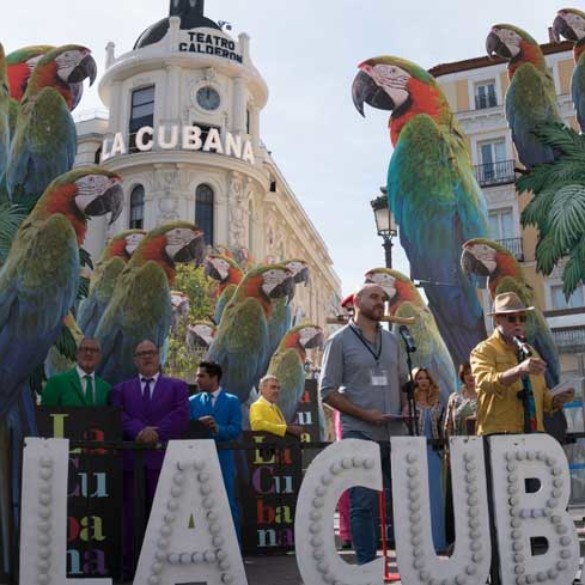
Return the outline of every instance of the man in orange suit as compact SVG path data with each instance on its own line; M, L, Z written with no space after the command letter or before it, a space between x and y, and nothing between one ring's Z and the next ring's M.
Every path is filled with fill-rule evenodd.
M274 434L281 437L287 434L300 437L302 431L302 427L297 425L287 425L285 418L277 403L280 392L280 384L277 378L272 375L267 375L260 380L259 387L261 395L250 407L250 427L252 431L262 431Z

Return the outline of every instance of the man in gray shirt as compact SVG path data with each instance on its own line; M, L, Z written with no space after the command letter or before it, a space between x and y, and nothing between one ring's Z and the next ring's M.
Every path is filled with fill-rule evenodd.
M350 323L331 335L325 346L320 384L320 390L324 402L341 412L343 438L356 438L381 442L382 467L385 487L388 493L390 488L390 463L389 436L405 434L405 426L400 417L405 399L400 387L407 382L408 374L406 365L400 361L398 341L392 333L382 329L379 322L384 314L384 302L388 299L385 291L377 284L365 284L354 295L355 317ZM356 553L358 564L364 564L376 558L378 534L378 496L376 491L361 487L350 489L350 521L352 542Z

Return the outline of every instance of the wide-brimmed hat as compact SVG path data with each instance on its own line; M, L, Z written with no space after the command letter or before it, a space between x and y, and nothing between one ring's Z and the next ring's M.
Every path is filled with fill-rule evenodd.
M521 300L516 293L512 292L502 293L497 295L494 300L492 312L486 314L489 316L495 316L501 314L505 314L523 312L534 310L533 306L527 307Z

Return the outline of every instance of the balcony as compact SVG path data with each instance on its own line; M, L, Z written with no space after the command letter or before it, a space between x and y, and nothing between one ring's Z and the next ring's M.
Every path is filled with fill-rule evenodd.
M552 329L553 339L559 353L579 353L585 351L585 326L572 326Z
M507 249L514 256L516 260L520 262L524 262L523 246L522 242L522 238L518 237L519 238L510 238L494 240L499 244Z
M479 165L475 165L475 175L478 182L481 187L488 187L515 182L514 160L505 160L501 161Z

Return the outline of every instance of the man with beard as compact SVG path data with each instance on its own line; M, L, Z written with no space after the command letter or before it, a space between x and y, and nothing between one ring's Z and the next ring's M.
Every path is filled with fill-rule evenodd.
M381 328L380 321L384 314L384 304L388 300L385 292L378 284L365 284L354 295L354 316L347 325L334 333L327 341L324 353L320 385L323 401L341 413L343 438L355 438L379 442L381 449L385 491L390 494L390 459L389 436L404 434L405 428L400 416L405 399L400 387L407 381L408 375L406 364L399 359L398 341L394 334ZM352 540L359 564L366 564L375 558L377 551L378 529L378 493L362 486L350 489L350 519ZM387 509L391 511L391 503L388 497Z

